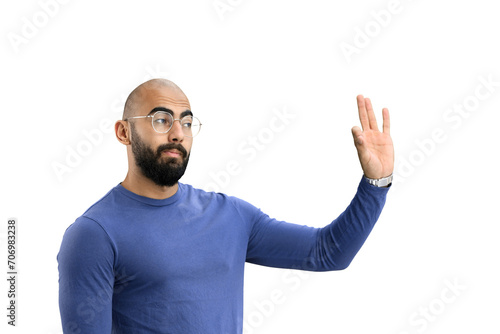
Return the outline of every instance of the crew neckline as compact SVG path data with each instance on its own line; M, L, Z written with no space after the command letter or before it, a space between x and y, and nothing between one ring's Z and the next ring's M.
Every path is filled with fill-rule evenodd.
M114 188L122 194L132 199L149 205L156 206L164 206L169 205L175 202L180 199L184 191L184 185L178 182L178 188L175 194L167 198L163 199L155 199L139 195L123 187L121 183L120 183Z

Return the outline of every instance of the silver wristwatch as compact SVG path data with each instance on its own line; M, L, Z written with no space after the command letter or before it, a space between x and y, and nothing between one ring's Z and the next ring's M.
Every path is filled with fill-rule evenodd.
M389 176L378 179L372 179L365 176L364 177L369 183L370 184L377 187L386 187L388 186L392 183L393 179L393 174L389 175Z

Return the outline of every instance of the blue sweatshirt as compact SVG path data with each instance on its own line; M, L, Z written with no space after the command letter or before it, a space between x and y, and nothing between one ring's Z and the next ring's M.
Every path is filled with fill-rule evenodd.
M380 214L389 188L377 188L362 179L354 198L348 207L338 218L322 229L298 225L272 219L257 208L240 199L222 194L203 191L182 183L174 196L161 200L148 198L132 193L119 184L92 206L66 230L58 256L59 270L59 304L64 333L123 333L228 334L243 333L243 283L245 262L275 267L320 271L340 270L347 267L368 236Z

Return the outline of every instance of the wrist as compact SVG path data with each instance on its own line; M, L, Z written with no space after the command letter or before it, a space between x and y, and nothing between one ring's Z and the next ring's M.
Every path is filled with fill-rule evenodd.
M393 175L392 173L388 176L376 179L366 177L365 175L363 176L364 178L370 185L378 187L389 187L392 183L393 179Z

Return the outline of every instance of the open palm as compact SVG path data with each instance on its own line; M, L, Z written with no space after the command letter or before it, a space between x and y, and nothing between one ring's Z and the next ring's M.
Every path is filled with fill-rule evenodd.
M383 119L383 132L379 131L377 123L370 99L358 94L357 99L358 111L362 129L356 126L352 128L352 132L359 159L365 176L369 178L376 179L389 176L393 173L394 165L394 149L392 140L390 136L390 121L389 112L387 108L382 109Z

